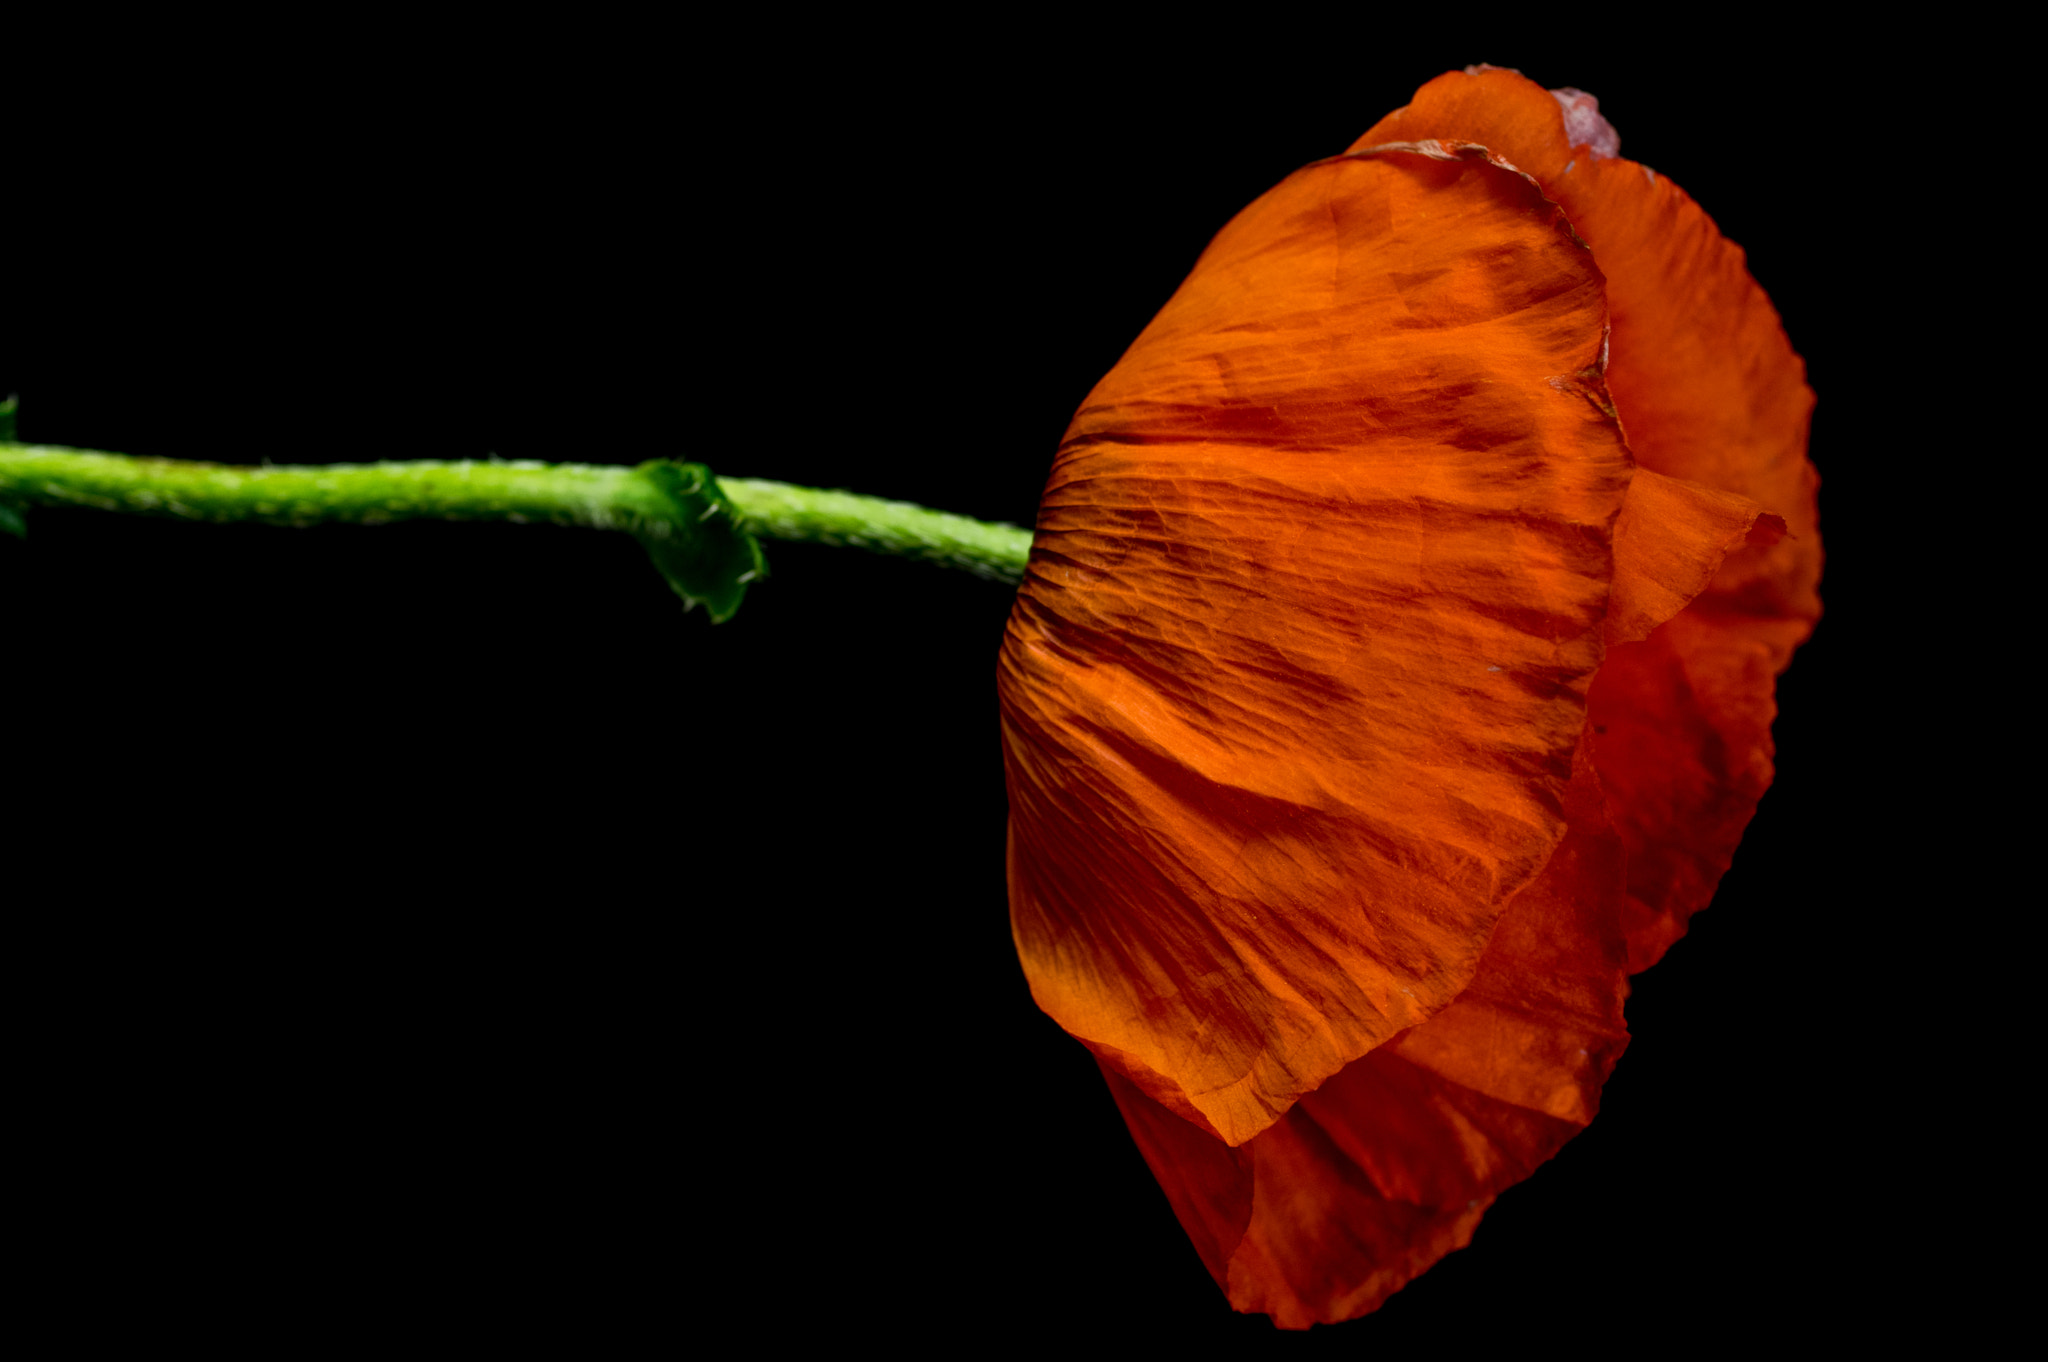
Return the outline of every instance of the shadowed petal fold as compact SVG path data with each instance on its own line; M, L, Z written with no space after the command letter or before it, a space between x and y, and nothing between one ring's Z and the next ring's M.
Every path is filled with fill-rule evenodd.
M1504 903L1542 869L1566 831L1562 803L1602 644L1614 560L1612 536L1632 467L1600 378L1606 327L1602 277L1582 243L1527 178L1466 149L1432 147L1339 157L1293 175L1222 230L1186 283L1084 404L1061 447L1041 509L1030 567L1005 637L999 679L1010 791L1012 928L1036 1000L1142 1093L1232 1146L1250 1139L1351 1061L1442 1009L1471 982Z
M1105 1074L1136 1142L1210 1270L1239 1310L1267 1312L1284 1329L1366 1314L1447 1253L1468 1243L1482 1214L1500 1192L1524 1178L1593 1118L1603 1083L1626 1044L1621 1005L1626 989L1626 952L1622 934L1623 852L1605 817L1588 750L1582 743L1567 807L1570 831L1540 876L1510 902L1470 986L1449 1008L1345 1068L1257 1137L1234 1151L1158 1105L1105 1065Z

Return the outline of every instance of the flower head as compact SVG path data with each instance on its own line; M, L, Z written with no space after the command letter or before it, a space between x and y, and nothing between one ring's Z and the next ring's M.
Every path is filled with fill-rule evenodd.
M1081 407L1058 453L1002 654L1000 684L1010 793L1012 927L1036 999L1097 1055L1131 1129L1205 1261L1235 1304L1295 1327L1362 1314L1468 1236L1485 1206L1585 1124L1622 1045L1625 974L1655 961L1710 896L1770 775L1773 680L1817 618L1818 555L1803 369L1736 249L1678 188L1629 160L1591 96L1481 67L1436 79L1343 154L1294 174L1224 227L1175 296Z

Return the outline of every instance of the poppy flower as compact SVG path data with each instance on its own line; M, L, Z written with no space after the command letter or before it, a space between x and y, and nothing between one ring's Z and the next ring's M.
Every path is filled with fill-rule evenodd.
M1013 934L1036 1001L1094 1053L1130 1129L1202 1259L1234 1305L1294 1328L1360 1316L1469 1237L1488 1204L1586 1125L1625 1042L1626 976L1655 962L1711 896L1772 773L1773 683L1818 616L1817 481L1804 453L1812 396L1776 315L1735 247L1675 184L1625 158L1592 97L1484 66L1438 77L1339 156L1301 169L1237 216L1076 415L1057 454L1000 660Z

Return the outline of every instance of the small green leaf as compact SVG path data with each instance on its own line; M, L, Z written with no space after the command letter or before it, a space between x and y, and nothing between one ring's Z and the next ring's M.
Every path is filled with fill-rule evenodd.
M18 396L10 396L0 400L0 443L9 443L16 442L16 414L18 407Z
M703 604L714 622L724 622L737 611L748 584L766 574L765 556L753 536L743 527L740 516L708 468L703 465L657 460L638 465L638 470L658 492L663 510L636 532L655 565L687 607Z

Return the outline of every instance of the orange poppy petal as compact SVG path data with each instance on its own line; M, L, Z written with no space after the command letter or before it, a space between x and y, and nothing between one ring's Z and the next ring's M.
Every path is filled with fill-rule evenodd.
M1250 1146L1233 1148L1145 1095L1118 1068L1098 1059L1098 1064L1133 1138L1208 1271L1227 1294L1229 1262L1241 1244L1251 1216L1253 1181Z
M1563 107L1585 99L1556 97L1510 70L1479 68L1436 78L1359 140L1359 145L1434 137L1480 142L1534 177L1587 241L1606 276L1613 326L1607 383L1641 468L1745 498L1781 520L1788 536L1736 546L1684 615L1642 646L1614 650L1594 691L1597 755L1619 833L1630 853L1631 947L1638 969L1655 961L1711 896L1773 772L1770 734L1775 680L1818 617L1821 552L1816 509L1817 478L1805 452L1813 396L1770 301L1747 271L1743 254L1681 189L1646 167L1610 154L1588 121L1576 146Z
M1518 72L1503 68L1480 66L1439 76L1418 89L1411 103L1386 115L1357 139L1349 150L1355 153L1381 144L1436 139L1453 139L1483 144L1537 181L1554 201L1558 196L1550 191L1574 158L1574 149L1566 134L1565 112L1559 99Z
M1006 633L999 676L1010 797L1012 929L1037 1002L1146 1093L1235 1145L1250 1139L1346 1064L1449 1004L1472 978L1504 903L1541 870L1565 832L1562 801L1601 644L1613 560L1611 538L1631 466L1599 380L1605 321L1602 279L1583 246L1527 179L1468 151L1421 148L1339 158L1299 171L1225 227L1172 300L1087 400L1062 445L1041 510L1030 568Z
M1776 712L1774 684L1781 662L1810 627L1802 620L1777 621L1778 637L1770 637L1767 621L1730 620L1703 613L1698 602L1641 642L1613 648L1595 684L1592 707L1597 762L1629 855L1627 923L1633 971L1649 968L1683 934L1690 915L1709 902L1774 772L1770 726Z
M1746 543L1769 547L1784 536L1785 521L1741 497L1639 469L1632 480L1615 531L1615 574L1604 632L1609 645L1639 641L1665 621L1674 617L1707 588L1731 550Z
M1616 573L1607 626L1609 651L1593 686L1590 706L1597 761L1628 857L1629 896L1624 916L1633 971L1649 967L1682 935L1691 913L1708 904L1772 775L1770 725L1775 715L1774 678L1810 626L1805 620L1726 616L1710 588L1735 553L1771 548L1782 538L1784 521L1743 498L1638 469L1616 529Z
M1235 1151L1158 1106L1106 1065L1105 1074L1136 1142L1207 1265L1239 1310L1268 1313L1283 1328L1362 1316L1447 1253L1468 1243L1484 1210L1502 1190L1527 1176L1593 1117L1602 1085L1627 1042L1620 1008L1626 988L1626 954L1621 927L1623 852L1605 819L1588 746L1581 743L1567 809L1571 830L1541 875L1511 902L1469 988L1449 1008L1350 1065L1257 1137Z

